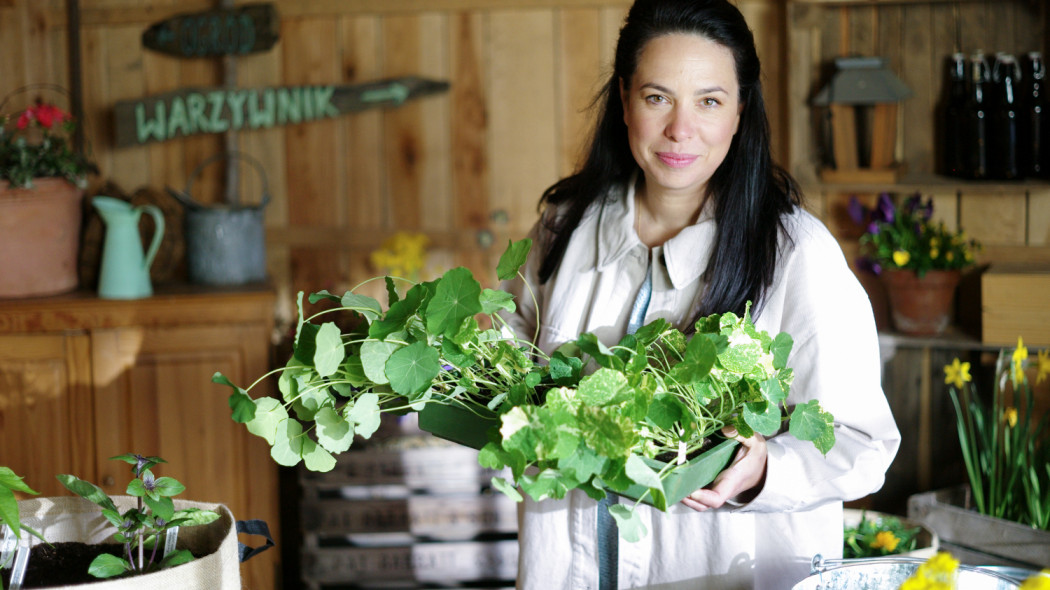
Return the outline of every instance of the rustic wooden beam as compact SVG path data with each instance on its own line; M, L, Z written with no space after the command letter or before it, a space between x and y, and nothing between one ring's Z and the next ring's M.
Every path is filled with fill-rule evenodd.
M375 15L432 12L558 8L563 9L630 5L633 0L388 0L378 3L373 0L314 0L306 3L301 0L278 0L274 3L281 16L307 17L314 16L368 14ZM82 24L86 26L105 25L109 26L148 23L165 19L184 13L214 9L214 2L210 0L188 0L177 5L163 6L131 6L82 8ZM57 9L47 10L48 22L57 26L64 25L64 11ZM12 0L0 0L1 5Z
M903 5L926 5L940 3L952 3L954 4L970 2L981 2L987 0L789 0L789 4L806 4L828 6L880 6Z

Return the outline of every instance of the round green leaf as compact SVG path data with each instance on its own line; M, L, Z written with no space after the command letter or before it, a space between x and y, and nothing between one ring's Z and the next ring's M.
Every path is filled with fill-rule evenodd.
M446 272L438 282L434 296L426 307L427 329L431 334L444 334L458 329L464 319L480 313L482 309L480 301L481 286L468 269L461 267L457 267Z
M347 417L354 425L354 432L358 435L367 439L377 430L381 423L381 412L378 401L379 399L378 395L374 393L366 393L358 397L349 411Z
M618 503L609 507L609 511L616 521L620 536L626 541L633 543L638 541L647 535L647 530L641 520L641 516L629 507L622 503Z
M345 356L345 352L341 332L334 322L326 322L320 328L315 337L315 350L313 356L313 360L316 371L321 377L328 377L337 371Z
M394 351L398 349L401 345L397 343L373 340L368 340L361 345L361 361L365 375L375 384L380 385L390 383L386 373L386 363Z
M423 342L416 342L391 354L385 365L385 372L392 389L396 392L406 396L417 394L428 389L441 370L440 356L438 352Z
M579 397L583 403L591 406L598 407L621 401L621 393L629 387L627 379L622 373L613 369L602 368L581 380L578 390Z
M354 430L351 424L332 408L328 407L319 411L315 416L317 439L321 446L333 453L340 453L350 449L354 436Z
M278 425L289 417L286 408L276 398L262 397L254 401L254 418L248 422L246 427L250 433L263 438L272 446L275 442L276 433Z

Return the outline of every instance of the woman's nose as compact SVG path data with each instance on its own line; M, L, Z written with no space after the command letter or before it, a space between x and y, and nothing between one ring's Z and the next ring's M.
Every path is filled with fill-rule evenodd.
M680 142L690 139L695 133L695 123L691 114L687 109L680 106L676 106L671 112L665 128L665 136L673 141Z

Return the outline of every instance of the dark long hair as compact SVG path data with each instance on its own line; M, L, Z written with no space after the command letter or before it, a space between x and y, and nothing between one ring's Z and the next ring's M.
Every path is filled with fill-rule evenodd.
M671 33L696 34L728 48L733 55L743 109L737 131L726 156L708 183L709 193L714 200L717 229L716 245L704 274L707 285L699 303L698 316L731 311L742 315L747 301L758 307L764 290L772 283L776 262L778 232L783 230L782 217L802 202L796 182L771 159L769 127L760 82L760 66L752 34L740 11L726 0L637 0L629 11L617 43L613 73L595 102L599 109L598 119L584 163L578 172L555 183L545 191L539 205L544 209L543 224L553 234L540 268L540 282L546 282L559 265L572 234L588 207L615 187L625 184L638 167L631 153L619 90L621 78L625 87L630 87L640 53L650 40Z

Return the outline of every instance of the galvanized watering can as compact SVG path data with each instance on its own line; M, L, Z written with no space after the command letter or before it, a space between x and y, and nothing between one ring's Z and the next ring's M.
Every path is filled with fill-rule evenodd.
M811 574L793 587L793 590L896 590L927 560L921 558L898 556L850 559L825 559L818 554L813 560ZM958 565L957 586L958 590L1016 590L1020 585L1015 579L997 571L968 565Z
M263 210L270 200L270 194L264 169L257 160L241 152L225 152L206 159L192 173L183 192L167 189L185 208L185 234L187 265L190 282L208 285L236 285L260 281L267 277ZM192 198L192 184L206 166L223 159L250 163L262 181L262 194L258 204L243 204L238 197L231 202L203 205Z

